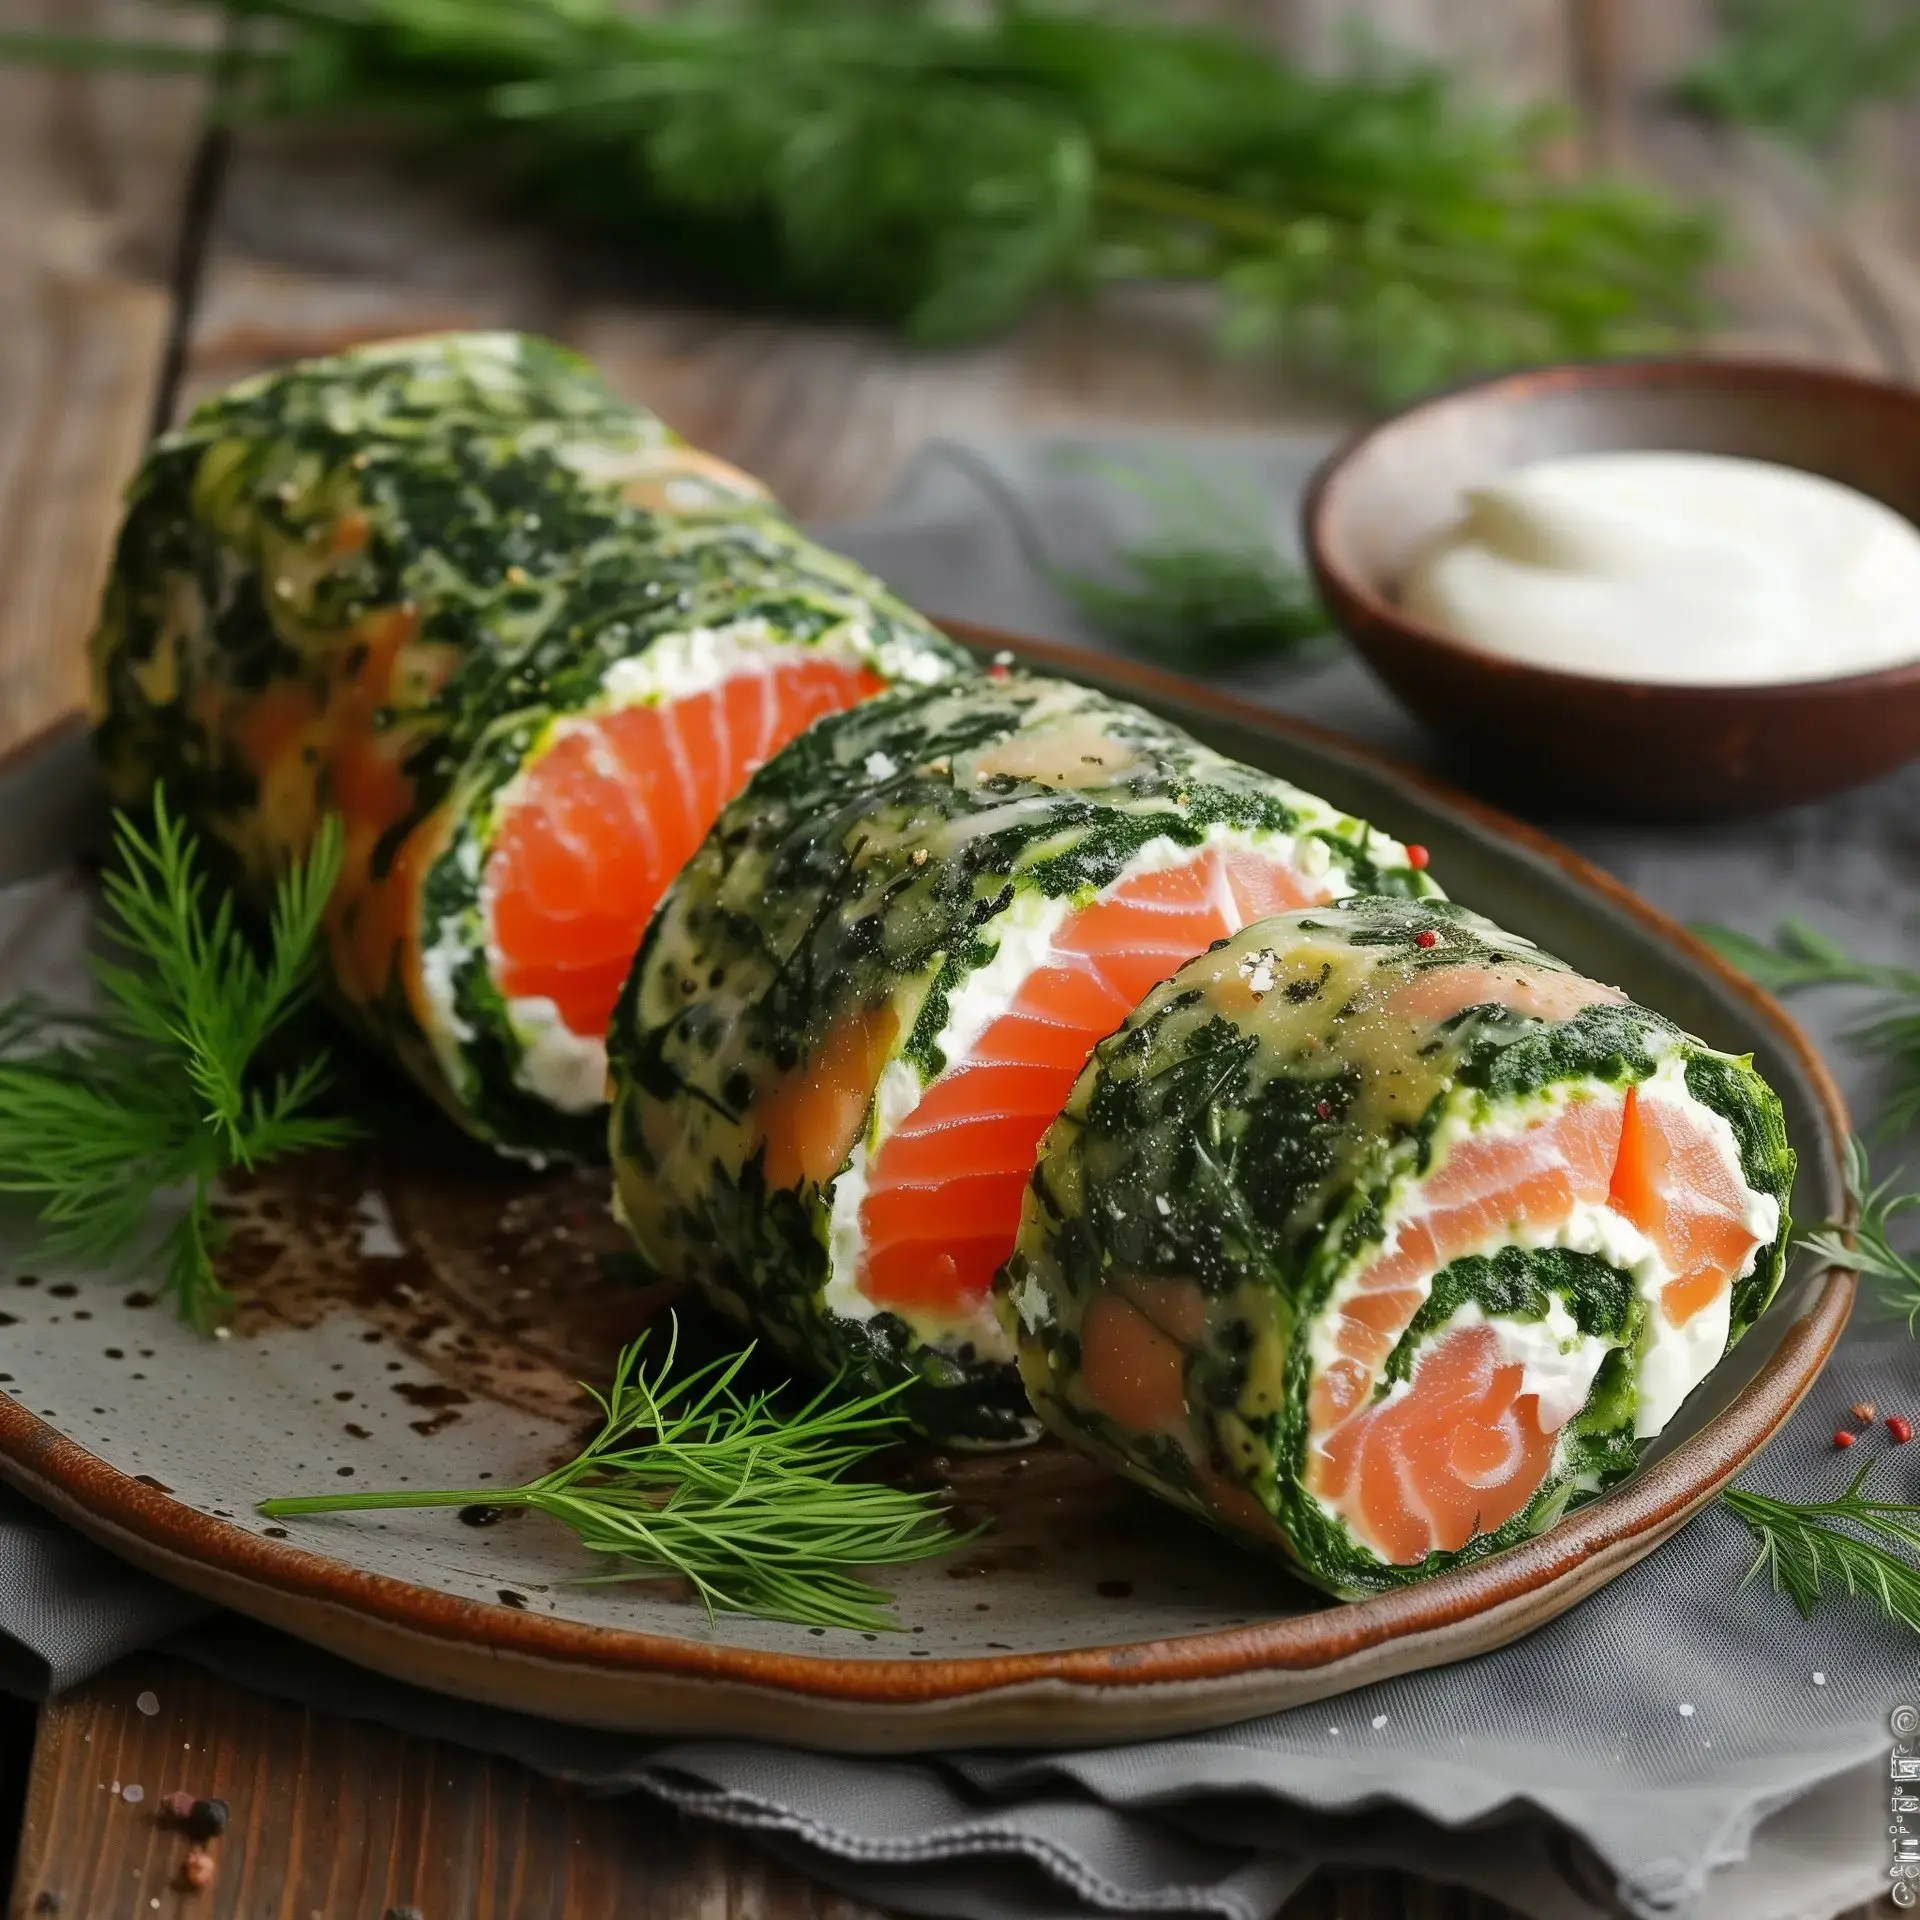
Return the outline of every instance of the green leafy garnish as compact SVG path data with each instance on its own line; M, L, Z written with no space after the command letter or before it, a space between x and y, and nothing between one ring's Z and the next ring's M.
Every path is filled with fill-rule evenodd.
M1828 145L1841 133L1856 110L1870 101L1896 99L1920 84L1920 18L1908 0L1729 0L1724 9L1727 31L1721 48L1682 79L1676 91L1683 102L1712 117L1773 132L1810 148Z
M602 1429L571 1462L518 1488L344 1493L268 1500L257 1511L275 1518L354 1511L467 1506L536 1508L569 1527L585 1547L617 1564L601 1581L684 1578L708 1609L821 1626L871 1631L895 1627L889 1596L849 1570L929 1559L960 1544L935 1496L848 1476L905 1433L906 1421L888 1406L900 1387L842 1402L837 1379L794 1410L778 1407L776 1393L736 1387L753 1347L672 1377L678 1340L676 1323L659 1366L650 1375L642 1364L646 1335L623 1351L607 1395L588 1389L604 1414Z
M191 836L156 789L151 838L124 814L116 818L116 865L104 877L102 931L116 953L88 960L100 1008L77 1018L21 999L0 1010L0 1189L34 1201L50 1252L82 1260L111 1260L140 1238L155 1199L181 1189L186 1204L161 1245L166 1287L188 1323L205 1331L232 1303L212 1271L215 1190L221 1175L286 1153L344 1142L352 1127L310 1111L329 1085L329 1061L316 1051L291 1070L264 1075L258 1059L314 992L320 916L341 866L342 838L337 820L325 823L310 853L279 884L262 955L223 891L212 907Z
M1849 1595L1865 1594L1874 1600L1888 1617L1920 1631L1920 1566L1894 1549L1920 1552L1920 1506L1868 1498L1861 1489L1878 1462L1864 1464L1837 1500L1789 1503L1735 1487L1721 1497L1749 1528L1758 1550L1746 1581L1766 1569L1775 1591L1787 1593L1803 1617L1810 1618L1826 1586L1836 1583Z
M1297 655L1310 643L1328 637L1331 625L1303 572L1283 557L1255 505L1186 471L1147 471L1104 460L1095 464L1104 476L1148 500L1157 522L1145 538L1116 548L1111 579L1056 568L1051 577L1101 630L1137 651L1187 669L1213 670Z
M1179 468L1141 469L1115 460L1090 458L1071 461L1148 500L1156 523L1142 539L1115 545L1107 577L1063 566L1054 560L1025 506L990 465L963 446L941 442L938 454L970 479L997 509L1031 568L1073 603L1097 630L1134 651L1189 671L1208 671L1298 656L1331 636L1330 624L1303 572L1282 555L1253 501Z
M1080 574L1062 575L1059 582L1098 629L1140 653L1188 670L1217 670L1299 655L1311 642L1328 637L1328 620L1303 575L1266 546L1159 535L1120 549L1115 557L1125 577L1111 581Z
M1401 396L1472 368L1644 349L1698 326L1710 220L1629 182L1561 182L1541 158L1551 118L1465 106L1439 69L1395 67L1330 78L1303 72L1240 34L1126 11L1012 0L848 6L841 0L760 0L633 9L611 0L205 0L249 30L222 58L239 76L229 104L238 113L385 116L470 170L476 162L546 214L573 215L737 295L894 322L923 342L976 338L1007 326L1049 294L1121 279L1206 281L1225 294L1227 338L1354 376L1381 397ZM181 50L85 37L0 36L0 58L178 68Z
M1798 918L1783 923L1772 946L1735 930L1710 924L1697 925L1693 930L1725 958L1771 992L1787 992L1818 986L1842 985L1872 988L1883 996L1882 1003L1844 1036L1849 1044L1883 1059L1892 1070L1893 1084L1882 1120L1890 1130L1920 1123L1920 970L1900 965L1857 961L1832 939Z
M1776 1590L1788 1593L1804 1617L1810 1617L1826 1584L1836 1581L1850 1594L1868 1593L1888 1616L1920 1629L1920 1568L1891 1548L1920 1549L1920 1508L1866 1499L1860 1491L1875 1463L1869 1460L1835 1502L1788 1503L1734 1487L1721 1498L1746 1524L1760 1549L1747 1579L1766 1566ZM1889 996L1888 1005L1850 1033L1849 1041L1892 1057L1897 1079L1887 1118L1895 1126L1920 1118L1920 972L1894 965L1857 961L1832 939L1797 918L1782 925L1772 946L1731 929L1707 924L1694 928L1715 950L1772 992L1827 985L1866 986ZM1837 1265L1881 1282L1882 1297L1920 1328L1920 1263L1898 1251L1890 1240L1893 1221L1920 1203L1920 1193L1896 1193L1892 1181L1872 1186L1866 1149L1857 1136L1848 1141L1844 1174L1859 1219L1850 1243L1845 1224L1831 1221L1802 1237L1798 1244Z
M1882 1297L1906 1318L1910 1331L1920 1332L1920 1261L1898 1251L1891 1242L1892 1222L1902 1213L1920 1207L1920 1192L1896 1193L1893 1180L1869 1188L1870 1173L1864 1144L1856 1137L1848 1141L1846 1163L1848 1189L1855 1202L1859 1220L1850 1245L1843 1226L1831 1222L1800 1238L1799 1244L1840 1267L1881 1282Z

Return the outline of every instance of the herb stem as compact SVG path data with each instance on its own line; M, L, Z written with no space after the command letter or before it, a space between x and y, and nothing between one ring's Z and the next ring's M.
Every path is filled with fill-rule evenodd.
M478 1505L507 1506L532 1504L532 1495L525 1489L412 1490L401 1489L273 1498L257 1503L256 1511L268 1518L296 1517L337 1512Z

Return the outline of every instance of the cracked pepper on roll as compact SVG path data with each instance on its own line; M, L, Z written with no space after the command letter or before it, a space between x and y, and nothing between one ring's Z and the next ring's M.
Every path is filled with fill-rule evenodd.
M1778 1100L1755 1071L1473 914L1442 903L1359 898L1254 923L1160 984L1095 1052L1043 1144L996 1300L1035 1408L1066 1439L1228 1532L1281 1551L1317 1585L1350 1598L1426 1577L1532 1534L1623 1475L1771 1299L1784 1266L1793 1162Z
M725 812L661 905L609 1034L615 1097L612 1142L621 1206L643 1256L660 1271L697 1279L715 1301L824 1374L847 1368L862 1386L908 1383L902 1404L927 1430L990 1442L1032 1431L1009 1340L991 1309L991 1276L1010 1251L1035 1150L1089 1054L1158 979L1250 919L1364 888L1433 892L1402 847L1277 779L1223 758L1145 711L1062 681L1003 673L983 681L893 692L819 723L760 771Z
M926 682L973 670L967 657L858 568L798 535L753 481L683 443L652 416L619 400L579 356L536 338L489 332L373 345L254 378L207 402L154 448L134 482L93 650L99 749L116 799L144 802L156 778L259 890L305 849L325 812L344 817L347 861L326 921L333 996L473 1132L520 1153L604 1153L606 1020L659 894L749 772L809 723L897 681Z

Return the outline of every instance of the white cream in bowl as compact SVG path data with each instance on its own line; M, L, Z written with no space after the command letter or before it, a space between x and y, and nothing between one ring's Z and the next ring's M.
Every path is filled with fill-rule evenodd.
M1419 555L1400 593L1411 615L1480 649L1531 665L1615 679L1685 685L1762 685L1835 679L1920 661L1920 529L1882 502L1821 476L1764 461L1683 452L1614 452L1533 463L1465 495L1463 517Z

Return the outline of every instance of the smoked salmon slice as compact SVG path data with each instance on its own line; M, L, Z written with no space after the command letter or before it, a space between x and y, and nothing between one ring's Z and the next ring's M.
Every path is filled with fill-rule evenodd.
M1792 1165L1777 1100L1755 1072L1457 906L1360 896L1255 922L1178 970L1097 1047L1041 1147L996 1297L1034 1407L1062 1435L1238 1532L1283 1550L1328 1590L1354 1596L1416 1579L1507 1543L1617 1480L1766 1303L1782 1272Z
M885 683L872 671L795 651L793 659L658 706L633 707L565 722L551 745L522 772L496 829L484 883L494 976L507 998L551 1001L570 1033L601 1038L652 910L726 802L769 757L816 719L879 692Z

